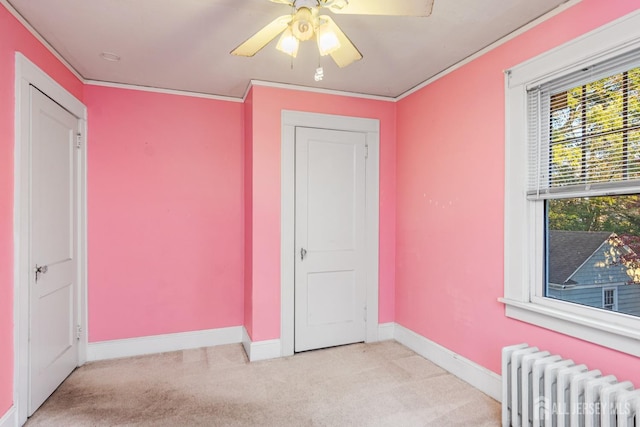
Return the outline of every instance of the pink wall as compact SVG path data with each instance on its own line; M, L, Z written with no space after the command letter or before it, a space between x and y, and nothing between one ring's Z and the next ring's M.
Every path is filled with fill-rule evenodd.
M252 243L253 231L252 223L253 223L252 203L253 193L252 189L253 167L253 89L250 89L244 103L244 142L243 146L244 166L244 323L243 323L249 335L252 336L252 326L253 322L252 318L253 310L252 298L253 292L253 267L253 247Z
M0 5L0 419L13 402L13 259L13 217L14 131L14 95L15 69L14 60L16 51L21 52L79 99L83 99L83 87L80 81L52 55L6 10L4 6Z
M109 88L87 85L85 101L89 112L90 142L88 146L88 202L89 338L90 342L235 326L243 323L243 228L242 123L243 107L240 103Z
M253 89L253 137L252 141L253 151L252 185L253 189L252 208L253 215L252 228L253 261L252 268L252 324L247 327L252 329L252 341L273 339L280 337L280 182L281 110L292 110L380 119L381 132L380 175L380 293L379 318L381 323L394 320L395 238L395 178L396 170L395 135L396 129L395 104L390 102L304 92L260 86Z
M496 372L500 372L500 350L503 346L525 341L594 367L599 367L640 385L640 362L637 358L506 318L503 305L496 300L503 295L504 110L504 70L523 61L636 9L637 1L584 0L576 6L442 78L398 103L397 176L396 322Z

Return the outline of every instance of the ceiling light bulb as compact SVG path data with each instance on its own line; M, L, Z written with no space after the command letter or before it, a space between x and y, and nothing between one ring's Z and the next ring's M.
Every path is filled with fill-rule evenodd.
M297 56L299 45L299 41L293 34L290 28L287 28L284 32L280 38L276 47L279 50L295 58Z
M337 50L341 45L339 40L337 36L334 31L330 28L328 24L324 24L319 27L317 37L317 42L319 51L321 56L325 56Z
M306 7L300 7L297 11L293 20L292 27L293 34L301 41L305 41L311 39L314 33L313 15L310 9Z

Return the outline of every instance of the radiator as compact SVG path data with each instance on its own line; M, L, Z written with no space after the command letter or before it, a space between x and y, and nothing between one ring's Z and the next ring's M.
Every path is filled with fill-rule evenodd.
M521 344L502 348L502 427L640 427L640 390L636 390L630 381L619 381L614 375L605 375L599 370L591 370L586 366L525 344Z

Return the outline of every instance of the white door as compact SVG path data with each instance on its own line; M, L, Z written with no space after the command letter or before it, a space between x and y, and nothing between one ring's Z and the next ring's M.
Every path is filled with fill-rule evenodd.
M295 269L295 325L294 342L295 352L364 341L366 332L365 222L366 146L366 137L364 133L306 128L296 128L295 147L296 152L295 235L296 258Z
M41 405L78 364L76 332L77 318L76 310L77 268L76 250L77 240L76 214L77 210L77 159L75 143L79 128L79 120L35 88L31 86L31 240L30 244L32 268L30 279L29 405L28 412L30 416Z

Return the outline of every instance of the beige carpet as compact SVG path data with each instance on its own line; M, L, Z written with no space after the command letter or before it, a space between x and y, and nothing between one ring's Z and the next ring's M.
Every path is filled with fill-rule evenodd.
M500 406L497 402L398 343L390 341L374 344L360 344L302 353L288 358L249 363L240 344L91 363L77 369L27 422L27 427L46 426L437 426L500 426Z

